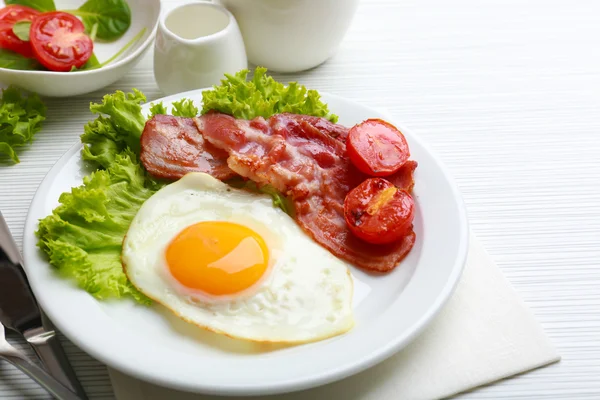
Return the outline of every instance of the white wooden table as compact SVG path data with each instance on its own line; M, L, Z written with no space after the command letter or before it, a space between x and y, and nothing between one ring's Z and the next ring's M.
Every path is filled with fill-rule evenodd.
M375 107L385 108L432 145L456 177L468 207L472 229L540 320L564 358L560 363L471 392L460 398L600 399L600 180L600 2L593 0L363 0L356 18L337 55L325 64L305 73L275 77L285 80L297 80L312 88L341 95ZM77 140L84 123L92 117L88 110L89 103L116 89L140 88L151 100L161 97L152 74L152 54L148 54L138 67L119 82L100 91L75 98L47 100L49 118L34 145L21 153L22 163L16 166L0 165L0 207L20 245L27 209L38 185L56 160ZM92 400L113 398L105 368L68 342L64 343ZM13 368L0 363L0 398L45 398L49 397Z

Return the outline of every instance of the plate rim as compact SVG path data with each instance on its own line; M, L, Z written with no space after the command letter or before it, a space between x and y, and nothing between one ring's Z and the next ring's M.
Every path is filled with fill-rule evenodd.
M437 165L448 185L458 208L458 216L460 223L458 227L459 248L448 279L442 289L428 307L427 312L411 325L410 332L396 335L393 340L383 344L361 359L334 368L321 375L283 381L266 385L232 385L225 387L195 382L191 383L173 382L141 369L132 369L116 363L102 351L86 344L73 335L63 334L84 351L108 366L128 375L164 386L184 391L207 394L247 396L279 394L312 388L337 381L363 371L387 359L405 347L416 338L439 313L454 291L459 281L467 259L469 242L469 231L466 207L457 185L446 167L434 151L415 133L401 124L397 124L387 111L379 111L348 98L320 91L321 96L352 104L379 115L383 115L395 124L401 131L409 133L411 140L419 143ZM34 232L38 225L38 221L32 221L34 206L41 201L41 189L45 187L49 178L57 175L64 166L82 147L81 142L77 142L61 156L44 177L34 195L27 214L23 238L23 254L26 261L37 252L37 239ZM169 104L184 97L196 96L210 87L183 92L149 101L142 106L162 101ZM56 314L40 304L61 332L71 331L60 318L52 318ZM34 293L38 298L37 287L32 286Z

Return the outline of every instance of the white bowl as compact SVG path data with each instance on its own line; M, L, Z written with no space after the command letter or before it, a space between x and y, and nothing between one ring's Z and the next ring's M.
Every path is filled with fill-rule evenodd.
M78 95L91 92L100 89L113 83L121 78L134 67L149 48L155 36L161 9L161 0L127 0L131 10L132 19L130 28L121 38L112 42L105 42L95 41L94 46L94 52L101 63L115 54L144 28L146 28L144 35L117 59L98 69L85 71L67 72L17 70L0 68L0 82L7 85L12 84L44 96L53 97L65 97ZM56 5L59 10L76 9L81 5L82 1L64 0L57 0ZM0 5L4 6L4 1L0 1Z

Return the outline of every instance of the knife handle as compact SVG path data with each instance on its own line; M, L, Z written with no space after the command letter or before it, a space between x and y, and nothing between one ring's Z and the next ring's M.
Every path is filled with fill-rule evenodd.
M82 399L87 399L86 393L77 378L61 345L50 320L42 313L43 327L37 330L37 334L28 330L25 335L27 341L34 350L37 356L42 363L49 374L73 391Z
M17 351L10 349L14 351L4 351L0 358L9 362L31 378L57 399L62 400L81 400L81 398L78 394L74 393L64 386L44 370L31 362L24 355Z
M21 288L21 304L17 304L26 311L18 321L12 318L7 327L17 331L22 334L34 350L42 364L50 375L77 394L80 399L86 400L87 397L72 368L56 335L55 330L51 322L40 309L29 286L26 275L22 267L23 262L19 250L0 211L0 272L5 271L5 279L12 277L13 289ZM16 306L14 297L10 299L10 304L6 304L7 309ZM0 317L3 312L0 308Z

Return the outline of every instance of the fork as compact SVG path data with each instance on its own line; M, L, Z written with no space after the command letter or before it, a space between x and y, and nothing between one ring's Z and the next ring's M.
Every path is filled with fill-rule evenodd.
M82 400L79 396L69 390L44 370L33 363L22 353L9 344L5 337L5 327L0 323L0 359L4 359L19 369L35 381L56 398L60 400Z

